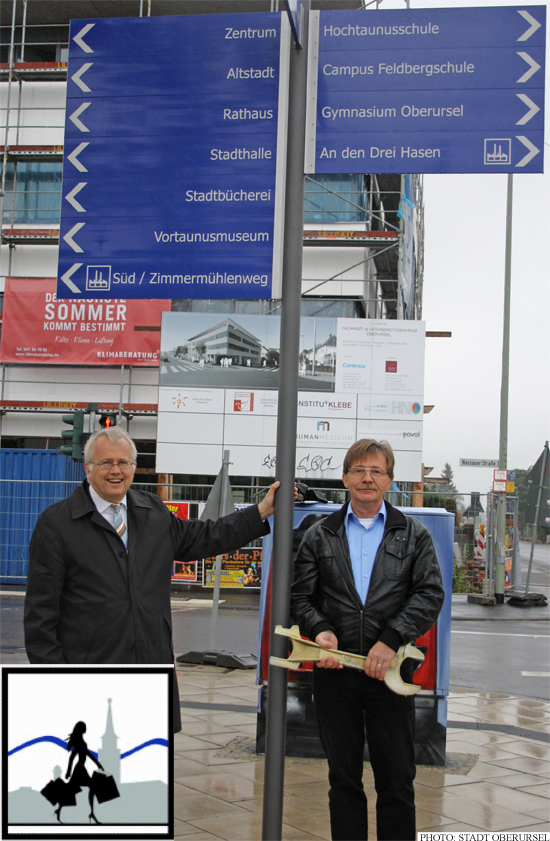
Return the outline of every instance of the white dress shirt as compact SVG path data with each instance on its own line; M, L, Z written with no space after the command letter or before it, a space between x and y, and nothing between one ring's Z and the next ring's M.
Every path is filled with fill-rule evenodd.
M95 491L93 487L89 484L90 495L98 512L114 527L115 512L112 507L112 503L104 499ZM126 494L120 503L120 512L125 526L128 530L128 520Z

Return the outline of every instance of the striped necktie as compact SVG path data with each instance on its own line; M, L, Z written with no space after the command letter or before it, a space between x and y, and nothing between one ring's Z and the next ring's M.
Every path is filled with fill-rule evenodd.
M128 536L127 529L124 523L121 513L121 509L120 504L112 504L111 506L114 510L114 527L117 533L123 542L126 548L128 544Z

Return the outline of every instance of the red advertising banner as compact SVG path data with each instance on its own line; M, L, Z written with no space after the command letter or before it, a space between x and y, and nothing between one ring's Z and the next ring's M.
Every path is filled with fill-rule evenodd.
M5 290L0 355L1 362L15 362L61 364L154 366L159 365L161 312L170 310L170 300L92 300L56 299L56 278L15 278L7 277Z
M180 561L173 561L172 570L171 581L198 583L197 569L197 561L193 561L185 563ZM187 520L189 515L189 505L187 502L175 501L164 501L167 507L178 519Z
M184 520L188 520L189 503L185 502L175 501L169 500L171 501L165 501L165 504L170 511L178 518Z

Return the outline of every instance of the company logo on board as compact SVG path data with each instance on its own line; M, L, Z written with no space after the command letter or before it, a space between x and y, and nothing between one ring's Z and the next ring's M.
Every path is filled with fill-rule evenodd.
M236 412L254 412L254 392L235 392L234 397L233 410Z

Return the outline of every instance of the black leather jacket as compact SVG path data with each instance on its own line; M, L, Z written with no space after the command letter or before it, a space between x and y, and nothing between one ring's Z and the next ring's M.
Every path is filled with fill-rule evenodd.
M440 571L431 537L427 529L415 519L405 515L386 502L387 516L384 535L376 556L366 602L363 606L355 586L344 522L347 505L310 527L301 542L295 562L291 601L291 612L303 635L313 640L321 631L330 630L336 634L339 649L365 655L379 639L396 651L401 644L415 641L435 623L445 598Z

